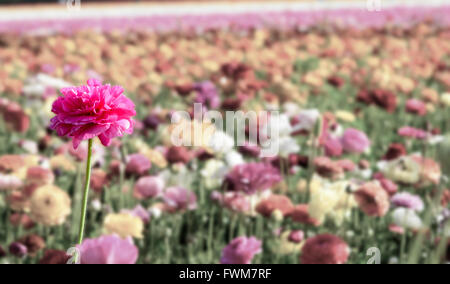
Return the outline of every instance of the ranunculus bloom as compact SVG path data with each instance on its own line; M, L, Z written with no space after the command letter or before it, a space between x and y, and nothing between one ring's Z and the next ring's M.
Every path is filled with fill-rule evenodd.
M49 249L44 252L44 256L39 260L39 264L65 264L69 261L70 257L71 256L67 255L66 251Z
M326 156L335 157L342 155L343 151L343 146L340 140L336 138L329 136L325 141L324 147Z
M151 163L149 159L144 155L140 154L133 154L128 157L128 161L126 167L126 171L127 175L141 176L147 174L148 172L151 168Z
M130 210L131 209L125 209L121 210L121 213L127 213L131 215L139 218L146 224L148 224L150 221L150 213L141 205L137 205L136 207Z
M345 264L347 261L349 256L350 250L347 244L337 236L329 234L322 234L308 239L305 244L302 250L300 257L300 262L303 264Z
M23 257L27 255L28 251L27 247L23 244L19 242L14 242L10 244L9 248L9 252L13 255L17 257Z
M262 252L261 246L262 242L254 237L247 238L243 236L233 239L223 250L221 260L221 264L250 264L254 256Z
M384 189L376 182L369 182L362 185L355 193L355 199L363 212L370 216L375 217L373 216L382 217L387 213L389 209L389 199L388 195Z
M31 234L21 238L18 242L26 246L29 254L34 255L41 250L45 248L46 244L43 238L35 234Z
M117 214L110 214L105 217L104 224L104 232L107 234L118 234L121 238L134 237L139 239L143 238L144 223L141 218L126 212L122 212Z
M77 148L82 141L98 137L104 146L108 146L113 138L126 134L131 134L133 131L134 122L131 117L136 115L134 103L123 94L123 88L119 86L102 85L100 81L94 79L90 79L85 86L63 88L60 92L64 95L58 98L53 104L51 111L57 115L51 120L51 128L57 132L59 136L66 136L72 138L74 148Z
M108 236L103 236L96 239L85 239L82 244L77 246L80 252L80 264L135 264L138 258L138 248L134 245L132 240L130 237L126 239L122 239L116 235L112 235Z
M384 177L385 176L381 173L375 173L373 177L377 180L378 180L380 184L390 197L391 196L398 192L398 185L391 180Z
M137 182L134 187L134 196L139 199L145 199L152 198L160 196L164 188L165 184L164 180L161 177L157 176L147 176L145 177L141 177Z
M389 147L387 151L383 157L384 160L394 160L402 156L408 154L404 145L400 143L392 143Z
M289 213L290 213L294 206L292 202L287 196L283 195L276 195L274 194L263 200L258 204L256 208L257 212L264 216L265 217L271 217L272 213L276 210L278 210L285 216Z
M406 103L405 108L407 112L412 113L417 115L422 116L426 115L427 112L426 105L423 101L416 99L409 99Z
M398 130L398 135L405 137L413 138L418 139L426 139L428 135L429 134L425 131L417 128L406 126L399 129Z
M351 153L361 153L363 152L370 147L370 141L368 138L366 134L356 129L351 128L347 128L349 129L346 129L341 140L341 141L344 151Z
M2 115L5 122L6 126L12 130L17 132L24 133L29 129L30 123L30 119L21 107L20 105L14 102L8 102L4 107L0 108L0 115Z
M277 183L281 181L281 176L278 170L272 166L268 164L262 163L247 163L245 164L241 164L234 167L231 172L227 174L226 181L229 189L236 191L241 191L248 194L253 194L259 191L262 191L270 188Z
M194 192L191 191L182 187L170 187L165 190L163 195L163 199L165 203L171 211L184 210L193 210L197 208L197 198Z
M394 195L391 199L391 203L396 207L403 207L414 210L419 212L423 211L424 207L424 204L422 200L419 196L406 192L402 192Z
M309 208L308 204L299 204L294 207L288 215L292 220L294 222L309 225L317 226L321 223L319 221L311 217L309 213Z

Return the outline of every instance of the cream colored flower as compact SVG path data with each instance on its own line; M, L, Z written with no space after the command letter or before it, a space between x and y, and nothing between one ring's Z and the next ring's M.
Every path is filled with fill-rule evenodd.
M356 119L355 115L353 113L346 111L337 111L335 114L336 118L342 121L347 122L354 122Z
M305 241L299 242L301 243L296 243L289 240L289 237L291 233L291 231L285 231L287 232L283 232L280 236L279 239L276 240L275 244L272 249L274 253L278 254L283 255L295 254L300 252L305 242Z
M383 169L383 174L388 178L395 182L399 182L407 184L413 184L417 183L420 179L421 173L421 166L415 160L410 157L401 157L388 163Z
M143 236L144 222L138 217L132 215L128 213L119 213L117 214L111 214L107 215L104 221L104 225L103 226L105 234L109 235L110 234L116 234L123 238L130 237L128 236L134 237L139 239L144 237Z
M329 182L320 178L315 176L311 182L311 195L308 210L311 217L317 220L321 223L323 223L327 217L332 219L337 225L341 224L347 216L349 216L351 208L356 207L357 205L352 194L351 194L346 190L351 186L350 182L346 181Z
M206 189L216 189L220 187L222 183L223 179L227 172L227 167L223 161L215 159L211 159L206 162L206 163L203 169L201 170L200 174L202 175Z
M38 188L32 195L30 201L30 216L32 220L38 223L42 224L46 226L55 226L60 225L64 222L67 217L71 212L71 200L69 196L66 192L59 188L53 185L46 185Z
M446 93L442 94L440 98L440 102L444 105L448 107L450 107L450 93Z
M64 171L69 172L73 172L77 169L76 168L74 161L70 159L64 155L55 155L57 156L53 156L50 160L50 167L53 169L61 169Z

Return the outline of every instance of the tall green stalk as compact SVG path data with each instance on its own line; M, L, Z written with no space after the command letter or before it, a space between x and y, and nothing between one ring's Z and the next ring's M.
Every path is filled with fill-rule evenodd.
M90 183L92 164L92 149L93 141L91 138L88 142L88 153L86 167L86 175L85 179L84 192L82 204L82 208L80 222L79 229L78 242L81 246L83 240L85 225L86 214L88 202L88 198Z

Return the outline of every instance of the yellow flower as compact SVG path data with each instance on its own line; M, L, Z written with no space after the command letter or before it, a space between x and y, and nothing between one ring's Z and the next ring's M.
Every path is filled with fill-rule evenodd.
M346 111L337 111L335 114L336 118L345 122L354 122L356 119L355 115L353 113Z
M103 224L105 234L116 234L123 238L130 236L137 238L143 238L143 234L144 224L142 220L138 217L136 217L128 213L120 213L116 214L111 214L107 215L104 221L104 226Z
M308 208L309 213L312 218L316 219L321 223L325 221L326 217L331 218L338 226L343 222L345 217L349 215L351 209L357 205L352 194L347 192L347 188L352 185L347 181L339 181L331 183L318 177L314 177L311 183L311 196Z
M69 196L66 192L59 188L53 185L47 185L40 187L32 194L30 202L30 216L32 220L40 224L47 226L55 226L60 225L64 222L66 218L71 212L71 200Z
M57 156L53 156L50 160L50 165L52 169L61 169L67 172L74 172L76 169L76 165L75 167L74 161L68 158L64 155L55 155Z
M287 231L282 233L278 240L275 242L275 246L273 248L274 253L282 255L294 254L300 252L305 242L305 241L298 243L293 242L289 240L289 237L291 233L291 231Z
M450 106L450 93L445 93L441 95L440 100L442 104L448 107Z

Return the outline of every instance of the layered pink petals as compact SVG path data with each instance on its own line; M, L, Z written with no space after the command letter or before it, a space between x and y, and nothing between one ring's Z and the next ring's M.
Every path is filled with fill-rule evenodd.
M57 115L52 119L50 127L56 131L59 136L65 136L73 139L73 147L76 149L82 141L98 137L104 146L108 146L113 138L133 133L134 122L131 118L136 115L134 103L123 94L123 88L119 86L101 85L100 81L92 79L84 86L63 88L60 92L64 95L60 97L53 103L52 112Z
M80 252L80 260L81 264L135 264L138 257L138 250L131 238L123 239L115 235L103 236L96 239L86 239L81 245L77 246Z

